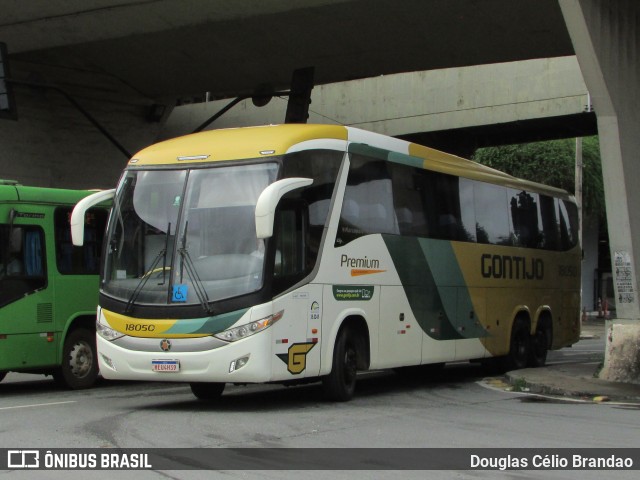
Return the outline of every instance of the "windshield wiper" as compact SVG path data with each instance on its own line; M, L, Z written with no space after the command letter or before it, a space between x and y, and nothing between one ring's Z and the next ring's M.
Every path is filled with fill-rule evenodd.
M185 224L184 233L182 239L182 244L178 251L182 261L180 273L180 281L182 284L183 272L186 269L188 277L191 279L197 297L206 313L208 314L212 314L213 310L209 304L210 300L203 285L202 281L199 276L191 258L186 248L188 221Z
M125 307L125 313L130 313L134 303L142 290L154 272L161 259L163 259L163 263L162 267L163 277L162 282L157 285L164 285L166 278L166 257L168 249L169 240L171 227L171 223L168 223L165 239L165 246L158 253L151 264L147 272L145 272L136 286Z

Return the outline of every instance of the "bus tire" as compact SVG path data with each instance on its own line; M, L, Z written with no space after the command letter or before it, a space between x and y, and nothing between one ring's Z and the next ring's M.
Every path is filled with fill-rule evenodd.
M528 323L522 318L516 318L514 322L511 335L509 352L506 357L503 358L504 369L505 371L516 370L526 368L529 361L531 346L531 337L529 332Z
M549 332L543 325L539 325L536 330L535 334L531 338L531 345L529 361L529 366L534 367L541 367L545 365L548 352L549 340Z
M325 398L334 401L348 401L353 397L355 390L357 367L357 352L355 340L349 328L342 328L338 336L333 353L332 369L330 374L323 378L323 389Z
M225 388L226 384L218 382L195 382L189 384L192 392L196 398L200 400L207 401L215 400L220 398Z
M7 374L7 372L0 372L0 382L4 379Z
M60 383L71 389L84 389L93 386L98 376L98 367L95 334L96 333L84 328L78 328L69 332L64 342L62 362L59 370L53 374L55 382Z

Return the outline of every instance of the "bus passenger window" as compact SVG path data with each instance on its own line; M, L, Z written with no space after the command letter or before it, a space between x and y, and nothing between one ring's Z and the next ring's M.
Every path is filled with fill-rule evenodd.
M20 228L14 228L10 235L8 246L9 244L8 256L1 266L0 271L0 275L4 276L21 275L24 273L24 265L22 247L23 230Z
M391 178L384 161L353 154L349 173L335 245L340 246L350 242L361 236L378 233L399 234L398 223L394 209Z
M105 209L91 209L85 215L84 238L84 245L80 247L74 247L71 241L70 228L70 218L72 209L68 207L55 209L54 221L56 252L56 260L58 271L62 274L99 274L99 268L102 245L108 214Z
M542 227L541 241L540 248L548 250L557 250L559 247L559 226L556 217L556 204L558 200L545 195L540 195L539 198L540 202L539 211L538 213Z
M538 223L538 194L510 189L508 191L510 199L510 210L513 228L514 238L516 245L528 248L538 248L541 240L540 231Z
M480 182L476 182L474 186L475 206L477 238L478 243L484 243L500 245L512 245L512 229L510 223L510 217L508 213L507 188L491 184Z
M19 299L28 294L45 287L47 283L45 264L44 237L43 231L38 227L31 227L0 225L0 243L1 247L0 256L0 306L5 305Z
M578 215L576 205L572 203L562 200L558 200L559 209L561 248L563 250L568 250L578 244Z

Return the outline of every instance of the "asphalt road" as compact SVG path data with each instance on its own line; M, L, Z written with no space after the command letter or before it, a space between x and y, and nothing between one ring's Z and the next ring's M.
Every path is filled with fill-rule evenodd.
M356 397L349 403L332 403L324 401L318 384L285 388L278 385L228 386L220 402L209 404L197 401L187 385L154 383L100 382L97 388L81 391L62 390L45 377L11 374L0 384L0 438L3 448L109 448L118 447L153 448L326 447L406 447L485 448L637 447L640 437L637 409L626 406L575 402L508 392L485 380L491 374L477 365L465 364L448 365L439 375L431 378L407 379L390 372L367 373L359 378ZM332 471L331 478L459 478L553 478L600 478L603 472L482 472L472 471L450 472L344 472ZM273 478L299 478L301 472L213 471L186 471L146 472L117 472L118 478ZM602 358L604 339L582 340L572 348L551 353L548 362L597 361ZM38 478L114 478L115 472L38 472ZM15 478L33 478L33 472L0 472ZM632 478L632 472L607 472L607 478ZM302 472L305 477L326 478L328 472Z

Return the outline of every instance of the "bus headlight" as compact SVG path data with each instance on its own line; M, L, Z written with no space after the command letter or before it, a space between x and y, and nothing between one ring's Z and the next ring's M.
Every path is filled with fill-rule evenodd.
M109 341L112 341L124 336L125 335L100 322L100 320L96 320L96 332L103 338Z
M242 339L264 330L282 318L284 310L278 311L278 313L250 323L236 327L228 329L213 335L215 337L225 341L232 342Z

